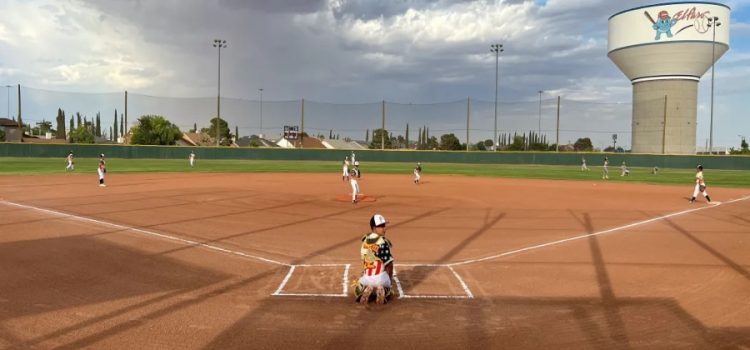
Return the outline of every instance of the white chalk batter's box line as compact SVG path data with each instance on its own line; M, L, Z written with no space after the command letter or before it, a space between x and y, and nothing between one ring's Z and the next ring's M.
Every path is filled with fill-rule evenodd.
M688 209L624 225L554 241L539 244L483 257L456 262L441 264L398 264L398 266L429 267L445 267L449 268L465 290L466 296L412 295L405 295L394 270L394 280L400 293L400 298L408 298L461 299L474 298L472 294L461 277L457 274L453 267L493 260L521 253L544 248L590 237L614 233L658 221L724 205L749 200L750 195L722 202L713 202L708 206ZM53 215L139 233L148 236L155 237L231 255L256 260L273 265L290 267L290 270L282 283L273 295L282 296L291 296L295 293L282 293L284 287L293 273L296 267L315 266L340 266L348 268L349 264L340 264L296 265L282 262L260 256L249 254L242 251L229 249L219 246L143 229L68 213L56 210L42 208L31 205L17 203L0 199L0 203L16 207L34 210ZM344 273L342 288L342 294L297 294L302 296L325 297L346 297L348 290L348 274Z
M289 270L275 292L270 295L274 296L287 297L291 296L296 297L348 297L349 279L349 273L351 264L300 264L298 265L291 265ZM344 271L342 279L342 293L302 293L284 292L284 289L298 267L344 267ZM440 264L409 264L400 266L419 267L441 267L449 269L464 291L464 295L424 295L412 294L408 295L404 292L402 284L397 274L396 264L394 267L394 281L399 294L398 298L411 299L472 299L475 297L461 276L455 270L452 266Z

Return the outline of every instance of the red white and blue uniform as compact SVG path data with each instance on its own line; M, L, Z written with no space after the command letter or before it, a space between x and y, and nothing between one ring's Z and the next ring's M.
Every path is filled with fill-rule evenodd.
M385 237L373 232L363 236L360 252L362 257L364 270L362 276L358 281L364 286L391 288L391 281L386 269L387 265L393 263L393 257L391 253L391 242Z

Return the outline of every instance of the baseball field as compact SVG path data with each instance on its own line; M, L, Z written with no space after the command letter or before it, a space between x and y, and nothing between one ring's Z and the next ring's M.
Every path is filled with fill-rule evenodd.
M199 161L190 169L186 160L108 160L107 187L97 187L96 159L78 159L74 172L65 172L63 159L31 158L1 158L0 169L0 348L121 349L287 349L291 348L482 349L593 349L662 348L750 349L750 172L705 170L711 204L701 197L692 205L693 170L632 168L629 176L622 178L618 167L610 166L610 180L601 180L601 166L582 173L578 166L556 166L423 164L422 185L412 183L412 163L364 163L360 187L367 200L354 204L347 200L350 189L337 162ZM387 236L393 243L398 296L386 305L355 305L350 284L362 271L358 245L374 212L388 218Z

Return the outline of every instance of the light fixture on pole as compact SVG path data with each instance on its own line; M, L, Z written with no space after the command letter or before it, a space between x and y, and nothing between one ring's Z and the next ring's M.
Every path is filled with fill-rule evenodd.
M220 67L221 61L221 49L227 47L226 40L215 39L212 46L218 48L218 71L217 108L216 134L216 142L218 147L220 144L220 123L221 119L220 114L220 83L221 71Z
M263 138L263 91L264 89L263 88L259 88L260 96L260 132L259 137L262 138Z
M493 138L494 150L496 150L499 145L498 141L497 122L497 115L498 93L498 68L499 54L504 51L502 44L491 44L491 52L495 53L496 59L495 93L494 112L494 131Z
M542 90L540 90L538 91L539 95L539 117L538 130L538 134L541 135L541 108L542 94L544 91Z
M712 154L713 148L713 125L714 103L714 79L715 53L715 49L716 27L722 26L720 22L719 23L719 18L714 16L708 19L708 23L707 26L711 28L713 33L712 38L712 49L711 82L711 96L710 119L709 149L709 154Z

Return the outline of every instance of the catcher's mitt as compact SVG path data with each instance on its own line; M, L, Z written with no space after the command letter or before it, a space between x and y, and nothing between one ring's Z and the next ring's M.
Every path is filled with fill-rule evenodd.
M699 185L699 190L700 192L704 192L706 188L706 186L704 185Z
M103 172L106 173L107 171L106 167L105 169L104 167Z

